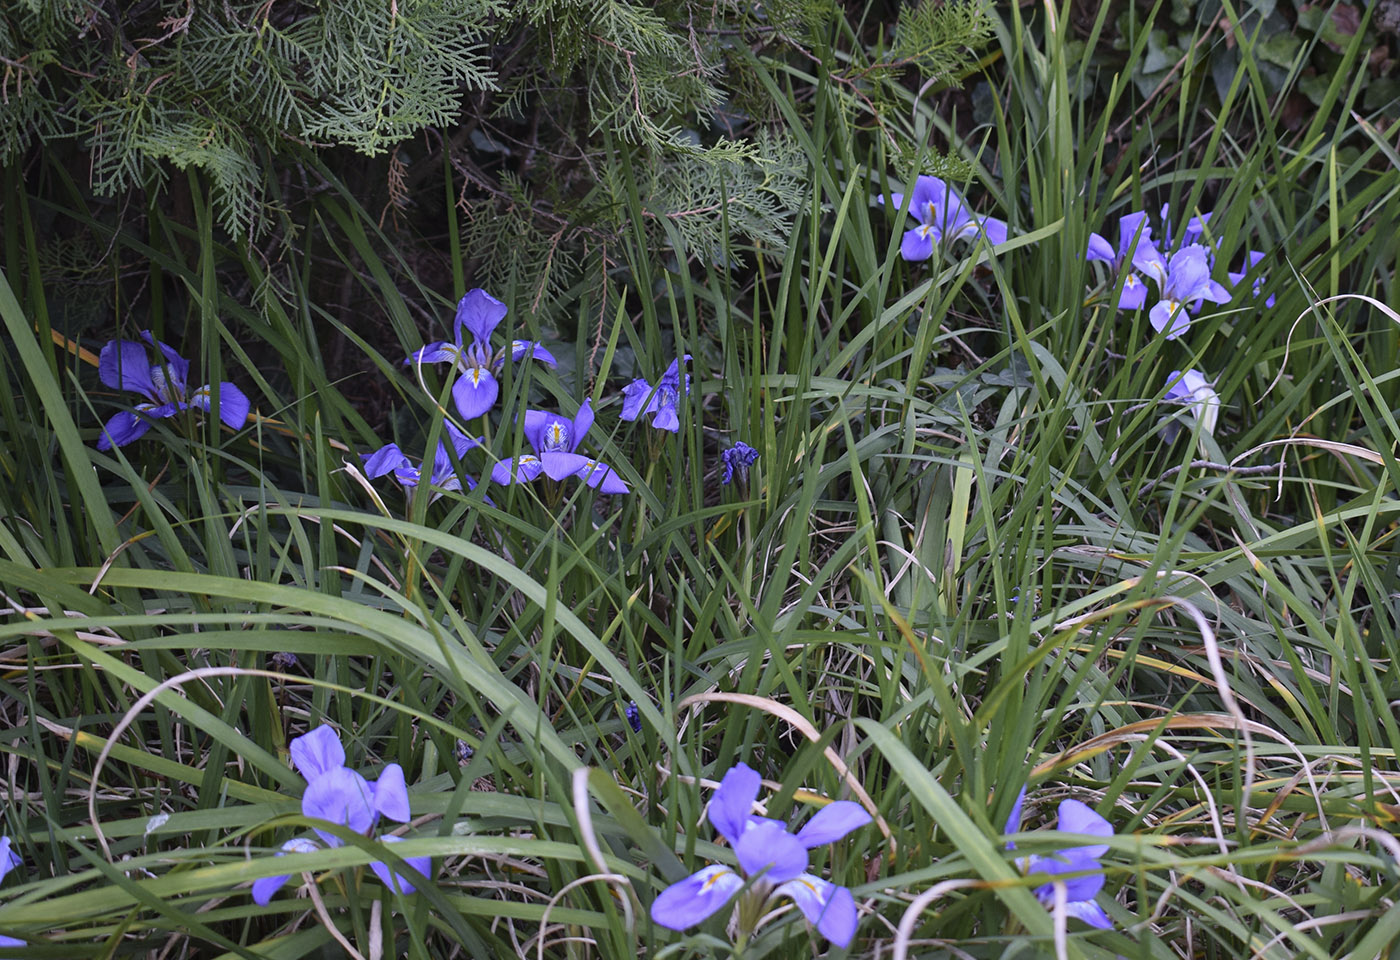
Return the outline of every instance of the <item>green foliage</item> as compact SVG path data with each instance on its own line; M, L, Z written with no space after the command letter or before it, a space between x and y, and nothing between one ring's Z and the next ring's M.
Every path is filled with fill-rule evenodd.
M375 195L379 165L342 179L324 153L301 168L319 187L285 202L297 243L229 244L215 226L212 172L170 178L171 203L134 195L127 219L66 184L60 157L7 168L0 248L0 692L12 724L0 734L9 791L3 828L24 861L0 887L0 930L55 956L393 956L733 956L721 918L681 935L649 922L648 904L671 881L733 854L700 828L713 780L740 759L761 771L768 815L801 818L860 784L881 821L814 855L813 872L853 888L862 923L847 956L1273 960L1394 955L1400 678L1397 318L1388 313L1396 272L1400 155L1355 109L1362 90L1344 70L1298 137L1279 121L1261 46L1242 33L1223 111L1203 73L1153 95L1095 74L1095 56L1122 55L1122 79L1139 69L1166 5L1113 54L1107 3L1087 21L1006 4L982 92L892 68L887 25L754 18L729 53L744 65L745 129L648 146L587 124L589 87L571 86L545 115L492 113L545 91L480 92L481 112L453 134L401 141L392 205ZM500 403L462 464L477 477L522 449L521 409L596 410L587 446L633 485L625 498L566 484L437 491L360 482L361 456L392 438L415 460L440 432L446 383L401 361L450 322L454 289L485 282L509 303L511 336L543 340L561 363L504 365ZM1167 204L1174 215L1210 210L1218 280L1252 247L1270 257L1259 298L1247 286L1171 343L1111 304L1113 278L1083 258L1089 230L1113 236L1118 216ZM192 359L201 379L234 380L253 397L257 419L237 433L178 416L121 451L94 450L99 423L132 402L101 385L73 339L81 310L84 348L149 323ZM280 859L280 843L308 832L286 743L321 721L339 728L353 767L404 766L414 815L397 847L361 842ZM1060 799L1080 798L1114 822L1100 902L1116 929L1057 928L1016 858L1051 852L1043 831L1007 848L1001 827L1024 785L1026 830L1048 826ZM959 243L918 264L899 258L904 222L879 196L954 164L970 207L1010 221L1012 241L995 252ZM693 354L677 435L619 420L618 387ZM1214 435L1162 400L1167 373L1202 369L1223 400ZM790 910L745 944L746 960L810 957L827 946ZM396 853L433 857L435 875L406 899L388 894L365 866ZM587 74L588 46L547 59L542 20L522 20L514 56ZM742 439L761 452L747 481L720 486L715 454ZM248 882L293 869L291 884L264 909L250 901ZM1367 40L1353 36L1340 55L1356 64Z

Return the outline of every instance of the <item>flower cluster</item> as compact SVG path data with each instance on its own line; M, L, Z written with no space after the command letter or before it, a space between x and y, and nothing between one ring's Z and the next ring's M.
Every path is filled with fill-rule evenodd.
M191 392L188 387L189 362L168 345L155 339L150 331L142 331L141 337L145 344L127 340L111 340L100 351L98 363L99 380L110 388L140 394L147 399L132 410L119 412L104 424L96 445L100 452L128 444L142 437L157 419L167 419L191 408L210 413L214 405L213 392L208 383ZM236 431L246 423L250 408L249 399L231 382L219 382L217 416L225 424ZM156 348L160 356L152 363L150 348Z
M807 872L809 849L836 841L872 820L861 806L849 801L834 801L823 808L794 835L783 822L751 813L762 782L758 773L741 762L726 772L709 805L709 820L732 847L740 870L714 863L665 889L652 904L651 917L656 924L679 931L704 921L727 904L734 895L743 891L739 912L741 937L750 934L768 900L788 896L823 936L843 948L851 942L859 920L851 891Z
M911 193L908 214L919 221L918 225L904 234L901 245L901 256L908 261L920 261L932 258L936 246L965 239L974 240L982 235L993 245L1007 242L1008 228L1004 221L991 217L980 217L972 213L964 199L942 179L932 176L919 176ZM886 201L893 210L903 209L905 194L892 193Z
M302 812L305 817L341 826L354 833L369 836L381 815L405 824L410 818L408 793L402 768L396 763L385 765L377 781L371 782L345 766L346 754L335 731L329 725L322 725L290 742L292 765L308 781L302 800ZM274 893L290 879L290 874L257 879L252 886L252 899L261 906L269 903ZM371 862L371 869L388 888L403 894L415 892L412 883L380 862ZM306 836L286 841L276 855L315 852L316 842ZM343 840L334 833L314 826L313 831L328 848L343 846ZM404 861L420 874L427 876L432 866L430 857L408 857ZM399 842L401 838L383 834L382 842Z
M515 340L505 347L494 348L490 337L508 313L506 305L481 289L473 289L460 300L454 322L454 340L428 343L404 360L405 365L451 362L459 374L451 389L457 413L467 421L488 414L499 396L498 376L507 359L515 361L532 358L554 366L555 358L538 342ZM595 419L591 401L586 399L572 418L544 410L526 410L521 423L524 436L532 450L492 465L488 476L494 484L530 483L542 476L557 482L573 477L605 494L630 493L629 485L615 468L578 450ZM680 400L689 389L690 377L681 375L680 365L691 358L685 355L672 362L655 386L641 378L623 387L620 419L631 421L648 414L657 430L680 431ZM454 467L466 452L483 444L446 421L446 443L440 443L427 482L439 491L475 488L476 479ZM390 443L369 454L361 454L366 475L371 479L390 474L407 489L423 483L424 466L416 466L395 443Z
M1053 908L1055 883L1064 883L1067 913L1099 929L1111 929L1112 921L1094 899L1103 887L1105 879L1099 858L1108 850L1108 844L1089 844L1065 847L1048 856L1033 856L1016 860L1020 869L1028 875L1043 874L1055 878L1073 874L1083 874L1062 880L1053 879L1035 888L1034 895L1047 908ZM1081 801L1068 798L1059 805L1059 827L1049 833L1111 837L1114 832L1111 824ZM1017 798L1005 830L1009 834L1019 832L1025 795L1024 787ZM1015 849L1014 843L1008 840L1007 849Z

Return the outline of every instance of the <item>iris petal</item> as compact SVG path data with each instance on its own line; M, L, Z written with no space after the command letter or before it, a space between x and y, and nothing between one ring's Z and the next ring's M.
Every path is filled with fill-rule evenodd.
M342 767L329 771L312 781L303 795L302 810L304 816L324 820L344 826L354 833L366 833L373 824L377 815L373 805L373 792L367 781L359 774L346 768ZM343 842L333 834L317 829L317 833L328 846L339 847Z
M390 869L386 863L372 860L370 867L383 884L391 890L405 895L414 893L417 889L406 877ZM406 864L425 877L431 877L431 856L403 858ZM381 838L385 843L394 843L401 842L403 838L391 835L387 835Z
M1063 833L1084 834L1103 837L1112 837L1114 832L1111 824L1107 820L1081 801L1068 798L1059 805L1059 823L1056 831ZM1090 844L1072 848L1072 851L1090 858L1102 857L1109 848L1109 844Z
M905 232L901 244L901 257L907 261L916 262L930 259L933 253L934 243L927 231L916 228Z
M114 415L103 427L96 444L97 451L108 451L114 446L123 446L138 439L146 433L152 425L150 420L129 411L123 411Z
M455 405L461 417L466 420L472 420L488 412L494 404L499 393L499 385L489 371L479 367L473 367L464 372L455 382L452 389Z
M797 832L796 839L805 847L809 849L836 841L851 832L871 822L871 815L859 804L849 801L835 801L824 807Z
M338 734L333 727L327 724L322 724L307 733L292 740L290 747L292 766L309 782L315 780L327 773L345 765L346 756Z
M104 345L99 354L98 372L101 382L110 388L140 393L150 399L160 400L151 377L151 366L147 349L137 341L115 340Z
M834 944L843 948L849 946L859 923L853 896L848 889L808 873L804 873L778 887L774 894L790 897L809 922L816 926L819 932Z
M711 865L668 887L653 901L650 912L653 922L666 928L679 931L700 923L722 908L744 885L744 881L730 868L720 865Z
M711 823L732 845L745 833L749 814L761 788L761 776L754 770L741 762L736 764L727 771L709 804L708 815Z
M742 835L733 844L735 854L745 875L752 878L762 873L765 879L773 883L780 883L794 878L803 872L808 864L808 849L780 823L769 821L750 821Z
M391 763L384 767L378 779L373 786L374 808L382 815L398 822L406 823L411 818L408 793L402 767L397 763Z
M506 305L480 288L475 288L463 296L457 307L454 323L456 338L459 344L464 341L462 334L463 327L479 342L487 342L491 334L508 313Z
M461 357L462 352L456 344L440 341L428 344L413 353L403 361L405 366L427 363L455 362Z

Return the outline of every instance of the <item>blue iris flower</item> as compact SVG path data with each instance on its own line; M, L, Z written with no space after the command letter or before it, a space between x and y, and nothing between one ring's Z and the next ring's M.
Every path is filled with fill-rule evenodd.
M1141 271L1161 283L1167 273L1167 261L1152 242L1152 228L1146 223L1147 215L1140 211L1121 216L1119 222L1119 243L1116 249L1103 237L1095 232L1090 234L1086 255L1086 260L1108 262L1115 275L1128 268L1124 277L1118 304L1119 310L1138 310L1146 304L1147 284L1137 271Z
M478 287L468 292L459 302L454 321L454 342L439 341L425 345L404 361L405 365L427 363L450 362L458 368L459 376L451 389L459 415L469 421L491 410L499 394L498 376L508 355L505 349L493 351L490 341L491 334L509 312L506 305ZM516 340L509 346L509 356L514 362L531 356L553 366L556 359L537 342ZM464 343L464 332L471 334L471 343Z
M678 433L680 428L679 413L680 398L690 390L690 376L685 374L683 387L679 365L690 360L692 355L686 354L670 364L654 388L646 379L635 379L623 389L624 400L620 418L626 421L634 421L644 414L652 417L651 423L654 428Z
M95 446L102 452L135 441L149 430L155 419L170 418L189 408L210 412L212 401L211 387L207 384L191 392L188 387L189 362L163 342L156 341L149 330L140 334L146 345L126 340L109 341L100 351L98 369L100 381L110 388L138 393L146 397L148 401L137 404L134 411L120 411L105 424ZM239 429L246 423L250 407L249 399L232 383L220 382L219 419L233 429ZM156 363L151 362L148 347L157 347L162 357Z
M1161 282L1161 300L1150 310L1149 317L1152 326L1169 340L1177 339L1188 329L1191 319L1186 305L1193 304L1192 309L1199 309L1200 301L1207 300L1216 303L1228 303L1231 298L1229 291L1212 279L1208 252L1202 245L1193 244L1184 247L1171 256L1165 278Z
M0 837L0 882L12 870L22 864L22 860L11 847L11 840L7 837ZM0 935L0 947L22 947L27 946L27 941L3 935Z
M582 478L588 485L608 494L628 493L630 488L617 472L607 465L575 452L594 420L590 401L586 399L572 420L545 411L531 410L524 414L523 433L536 454L522 454L497 464L492 470L491 480L499 485L533 481L542 474L557 482L573 475Z
M1037 855L1016 860L1018 865L1026 874L1046 874L1053 877L1096 870L1095 874L1065 879L1067 913L1099 929L1112 929L1112 921L1094 899L1104 886L1105 880L1099 859L1109 848L1106 843L1066 847L1048 856ZM1081 801L1069 799L1059 805L1059 827L1053 833L1112 837L1114 832L1110 823ZM1018 796L1005 830L1009 834L1019 832L1025 793L1024 787ZM1037 886L1033 892L1042 905L1052 909L1054 901L1054 881ZM1007 847L1014 850L1014 843L1008 841Z
M974 239L983 233L993 245L1006 242L1008 235L1007 223L997 218L975 216L957 192L942 179L931 176L919 176L913 188L909 214L919 220L919 225L904 234L901 245L901 256L907 261L920 261L930 259L937 244L962 239ZM890 194L888 202L893 209L902 209L904 194Z
M749 469L759 456L759 451L741 441L736 443L733 447L722 452L720 458L724 471L720 482L726 485L731 483L737 471L741 482L746 482Z
M406 822L410 819L409 799L403 770L397 762L385 766L376 782L370 782L345 766L345 752L333 728L323 724L290 743L292 764L306 779L307 785L302 801L302 812L305 817L339 825L354 833L369 835L381 815L395 821ZM371 862L371 869L387 887L405 895L416 890L408 879L392 871L382 862ZM252 895L255 902L265 906L276 891L290 879L290 874L261 878L253 883ZM302 837L285 842L276 855L313 852L318 848L313 840ZM404 862L426 877L431 869L431 857L407 857ZM335 834L318 828L312 828L326 846L334 848L344 844ZM401 838L385 835L382 842L398 842Z
M709 805L709 820L733 848L739 871L724 865L710 865L665 889L652 904L651 917L656 924L678 931L702 922L726 905L735 894L745 889L760 905L773 897L789 897L827 939L843 948L851 944L859 920L851 891L806 872L809 849L836 841L872 820L860 804L837 800L824 807L794 835L784 822L750 813L762 783L759 774L741 762L726 772Z
M1244 265L1242 271L1238 273L1228 271L1227 275L1232 286L1238 286L1250 273L1254 272L1266 255L1260 252L1250 250L1246 252ZM1252 288L1254 297L1258 298L1268 277L1260 270L1255 275ZM1275 303L1275 297L1271 294L1265 299L1265 308L1272 308Z
M422 483L422 470L411 461L395 443L388 443L373 453L361 455L366 476L372 479L391 473L405 489L411 489ZM471 476L453 469L453 460L441 439L437 448L428 482L433 487L441 491L460 491L464 484L467 490L475 489L476 482ZM459 462L467 450L480 445L479 441L464 433L449 422L444 421L443 428Z

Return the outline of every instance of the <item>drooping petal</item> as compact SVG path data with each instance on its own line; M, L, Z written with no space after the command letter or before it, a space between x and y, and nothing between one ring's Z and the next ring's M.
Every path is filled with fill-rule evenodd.
M0 837L0 880L3 880L6 875L17 866L21 865L22 860L12 848L10 837Z
M232 383L220 382L219 419L231 428L237 430L246 425L251 404L246 395ZM197 390L190 396L189 405L207 412L211 411L212 393L210 386L204 385Z
M1095 870L1100 871L1083 876L1067 878L1061 881L1066 886L1066 900L1075 901L1092 899L1104 887L1105 880L1101 865L1097 860L1074 850L1067 850L1051 856L1035 856L1030 858L1027 874L1048 874L1052 876ZM1053 901L1053 883L1046 883L1036 888L1035 894L1042 904L1049 906Z
M391 890L405 895L414 893L417 889L408 878L391 870L387 864L377 861L372 861L369 866L383 884ZM430 856L403 858L406 864L424 876L430 878L432 866ZM400 843L404 838L392 835L386 835L381 838L384 843Z
M356 833L366 833L376 820L376 812L373 805L373 792L369 784L360 774L343 767L328 771L310 782L302 800L302 815L339 824ZM341 846L341 840L333 834L317 829L317 833L329 847Z
M1073 799L1067 799L1060 804L1058 811L1059 815L1058 832L1064 833L1083 834L1102 837L1112 837L1114 833L1111 823L1083 802ZM1103 856L1109 848L1109 844L1089 844L1069 849L1065 852L1074 852L1090 858L1097 858Z
M630 492L630 487L613 468L599 461L591 459L586 459L585 464L578 474L588 486L592 487L605 494L624 494Z
M1218 304L1222 304L1230 302L1232 296L1228 289L1213 279L1208 279L1204 290L1201 294L1201 298Z
M1131 311L1141 309L1146 302L1147 292L1147 284L1135 274L1130 272L1124 278L1119 298L1118 305L1118 310Z
M101 382L110 388L139 393L150 399L158 401L162 399L157 393L151 378L151 365L146 347L137 341L115 340L104 345L99 354L98 372Z
M444 420L443 428L458 459L462 457L466 451L475 447L481 446L481 441L459 430L450 420Z
M1159 333L1163 333L1166 339L1171 340L1177 339L1189 329L1190 319L1182 303L1163 299L1153 306L1149 314L1150 323Z
M388 473L411 466L411 462L408 458L395 443L389 443L370 454L362 454L364 474L370 479L375 479Z
M548 451L540 454L539 459L544 474L553 480L560 481L572 477L586 475L591 469L589 459L579 454L556 451Z
M680 423L677 404L673 402L659 405L652 419L652 426L656 429L679 433Z
M96 444L96 449L105 452L115 446L123 446L138 439L152 427L152 421L129 411L123 411L114 415L103 427Z
M372 784L374 809L384 816L401 823L407 823L411 817L407 787L402 767L397 763L390 763L384 767L377 781Z
M934 240L929 231L923 228L915 228L905 232L902 239L900 252L903 259L912 262L927 260L932 257L934 248Z
M461 349L454 343L441 341L428 344L411 354L403 363L406 367L424 363L457 362L462 355Z
M5 935L0 935L0 947L23 947L28 946L27 942L23 940Z
M189 361L185 359L173 348L163 342L155 340L150 331L142 331L141 338L159 350L163 359L152 367L151 377L159 382L160 375L166 377L174 385L177 396L185 393L188 382Z
M658 391L647 380L637 378L623 388L623 406L619 415L622 420L633 421L642 415L656 411L658 400Z
M819 932L834 944L843 948L849 946L858 925L858 917L853 896L848 889L811 874L804 873L774 890L775 895L787 896L792 899L809 922L816 926Z
M330 724L322 724L307 733L292 740L290 744L292 766L309 782L314 781L323 775L345 765L346 756L338 734Z
M794 878L804 871L808 864L808 849L779 822L752 818L737 841L732 841L736 857L746 877L752 878L762 874L770 883L780 883Z
M463 328L470 333L477 342L487 342L491 334L507 314L508 309L504 303L498 300L482 289L477 288L467 292L459 302L456 312L454 323L455 336L458 344L464 343Z
M1105 930L1113 928L1113 923L1105 911L1094 901L1090 899L1066 902L1066 911L1068 915L1079 919L1094 927Z
M722 865L710 865L668 887L653 901L650 912L653 922L666 928L679 931L701 923L723 907L744 885L743 879L731 869Z
M276 892L289 880L291 874L259 878L253 882L251 892L253 900L260 906L266 906ZM310 853L318 849L315 843L307 838L295 838L284 843L274 856L280 857L287 853Z
M871 822L871 816L860 804L849 801L834 801L821 809L797 832L796 838L805 848L809 849L830 843Z
M992 217L985 217L982 221L982 228L991 244L998 245L1006 242L1009 235L1008 226L1005 221Z
M1100 261L1112 263L1116 258L1116 252L1107 239L1096 233L1091 232L1088 240L1085 259L1089 261Z
M510 351L511 359L517 362L526 357L542 361L551 365L557 366L557 361L551 353L537 341L513 340Z
M455 405L460 416L465 420L472 420L487 413L493 406L499 393L499 385L490 371L480 367L468 367L453 384L452 391Z
M751 809L761 787L761 776L741 761L727 771L711 799L708 810L709 821L732 845L743 835Z
M531 482L537 478L544 469L539 457L527 454L523 454L511 459L500 462L494 466L490 475L491 482L506 485Z

